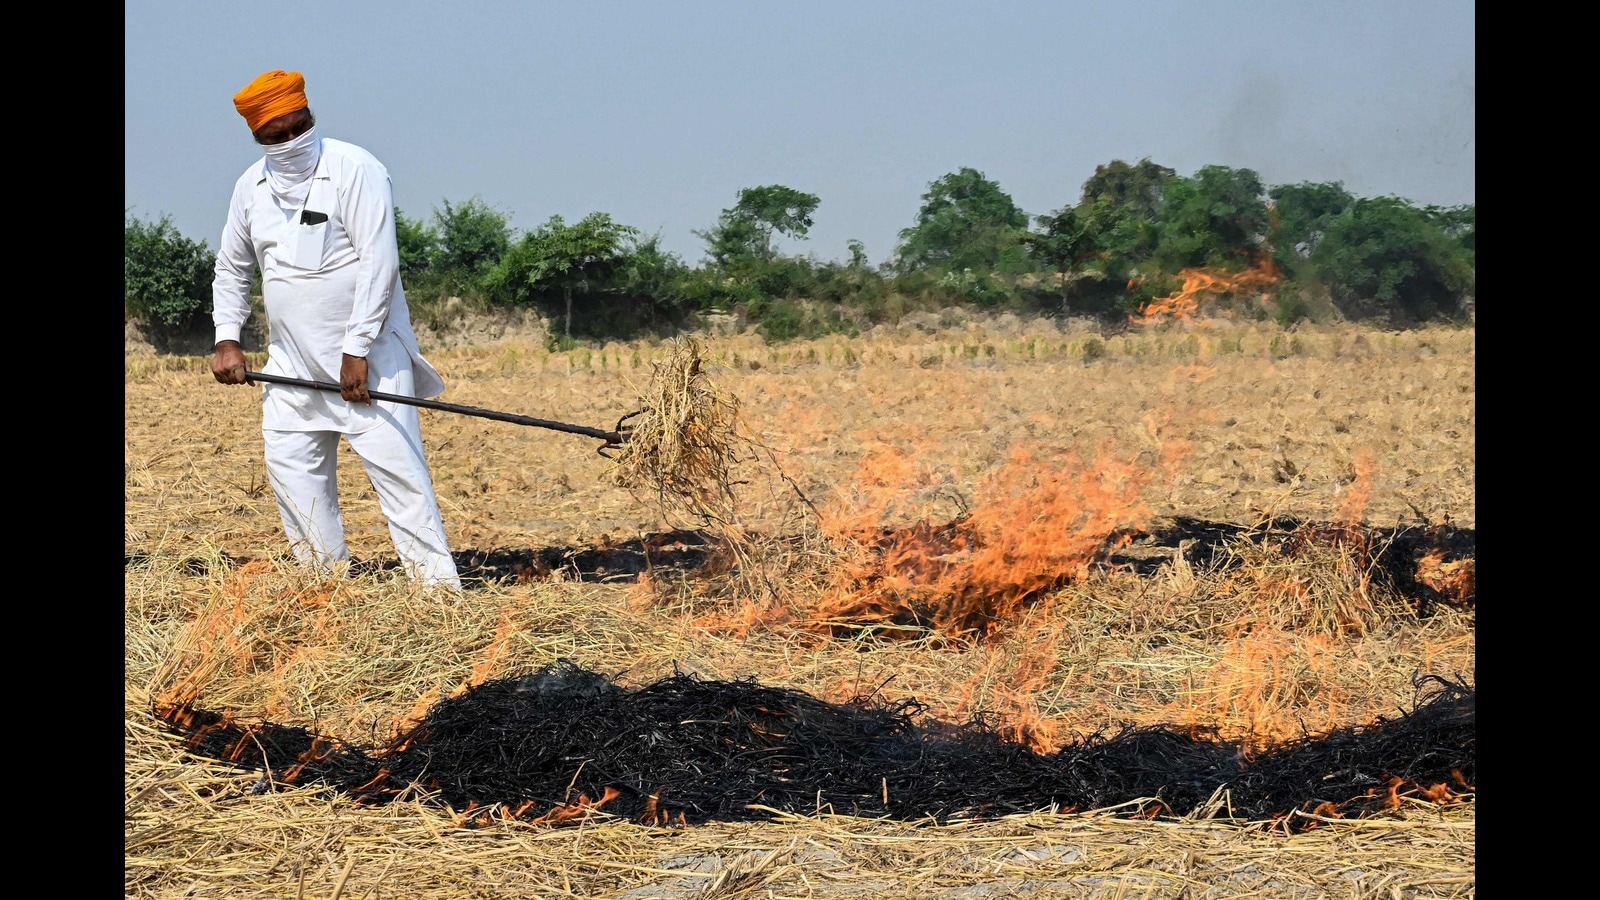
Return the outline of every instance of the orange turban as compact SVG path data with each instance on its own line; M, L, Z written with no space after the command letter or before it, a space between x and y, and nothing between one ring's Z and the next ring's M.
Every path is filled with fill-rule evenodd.
M238 112L246 119L249 129L253 132L272 119L308 106L303 75L298 72L287 72L282 69L264 72L234 96L233 101Z

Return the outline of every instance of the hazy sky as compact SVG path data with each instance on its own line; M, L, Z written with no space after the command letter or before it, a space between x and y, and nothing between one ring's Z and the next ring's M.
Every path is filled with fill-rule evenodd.
M429 221L435 209L477 198L505 213L520 232L561 214L569 223L597 210L652 235L692 265L705 258L700 237L743 188L779 183L820 197L809 241L782 241L782 251L845 260L849 239L861 239L872 262L888 259L931 182L964 166L981 170L1032 216L1074 203L1097 164L1146 158L1189 176L1205 164L1254 169L1266 184L1340 181L1356 196L1396 195L1420 204L1475 204L1475 5L1465 0L1083 0L726 2L722 0L359 0L244 3L209 0L131 0L125 5L126 214L152 221L167 215L184 235L216 249L233 181L260 154L230 97L263 70L302 71L321 135L363 144L388 166L402 212Z

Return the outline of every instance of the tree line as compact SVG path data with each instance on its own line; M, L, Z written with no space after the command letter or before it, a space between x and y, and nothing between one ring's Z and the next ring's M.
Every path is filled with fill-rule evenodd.
M1225 284L1229 275L1268 272L1272 287L1223 298L1240 314L1279 322L1361 320L1393 327L1470 319L1475 285L1475 206L1421 206L1394 196L1357 197L1336 181L1265 186L1256 171L1212 165L1185 176L1147 159L1100 164L1072 201L1051 212L1030 216L996 182L970 166L932 180L890 258L872 265L860 240L850 240L845 261L779 251L774 238L805 241L822 201L817 195L779 184L745 187L706 229L692 232L705 243L704 258L692 263L661 248L660 239L596 211L572 223L558 215L525 232L511 228L509 215L480 198L444 202L424 218L395 210L403 278L415 318L436 324L474 309L527 308L549 318L552 347L588 340L624 339L682 329L706 313L733 314L775 341L860 330L911 312L959 306L1037 316L1083 316L1123 322L1182 289L1197 271ZM142 219L126 214L125 309L127 316L174 328L209 322L213 251L177 232L168 217Z

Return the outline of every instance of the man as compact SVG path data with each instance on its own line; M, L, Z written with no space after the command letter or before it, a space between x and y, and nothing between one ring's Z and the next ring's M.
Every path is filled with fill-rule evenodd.
M357 145L318 136L301 73L276 70L261 74L233 98L263 154L235 183L215 267L212 304L216 341L211 371L222 384L251 384L239 338L250 313L250 281L259 266L268 330L268 357L263 373L339 384L340 392L268 383L262 385L263 432L267 470L291 547L299 562L323 572L350 558L337 494L336 459L341 436L359 456L378 495L396 549L408 573L424 585L461 590L423 448L417 407L372 399L368 391L431 398L443 393L444 381L419 350L401 280L392 187L387 170L372 154Z

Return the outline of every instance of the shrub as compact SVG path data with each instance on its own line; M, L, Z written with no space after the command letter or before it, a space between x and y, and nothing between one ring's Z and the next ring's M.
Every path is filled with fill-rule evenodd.
M767 340L777 342L792 340L802 337L805 333L806 317L803 309L796 303L785 298L773 299L762 297L751 301L747 308L747 314L752 321L758 322L758 330Z
M1462 297L1473 290L1475 283L1474 253L1440 225L1441 217L1394 196L1359 200L1329 222L1326 233L1309 256L1309 269L1329 292L1343 314L1352 319L1385 318L1408 324L1447 316L1458 308Z
M717 270L703 267L684 270L675 276L671 282L673 302L686 311L729 313L755 297L754 291L723 276Z
M781 257L751 266L750 276L760 294L769 298L795 299L815 293L817 279L808 261L798 258Z
M210 311L215 258L203 242L194 242L181 235L166 215L153 222L125 215L125 315L171 327L188 326Z
M1272 319L1281 327L1289 327L1301 321L1321 324L1337 320L1340 312L1323 293L1312 289L1290 284L1275 299Z
M783 298L760 297L749 302L746 307L746 314L749 320L756 323L758 332L769 342L777 343L800 339L815 339L831 334L859 335L859 330L855 322L845 316L839 307L820 308L814 303Z

